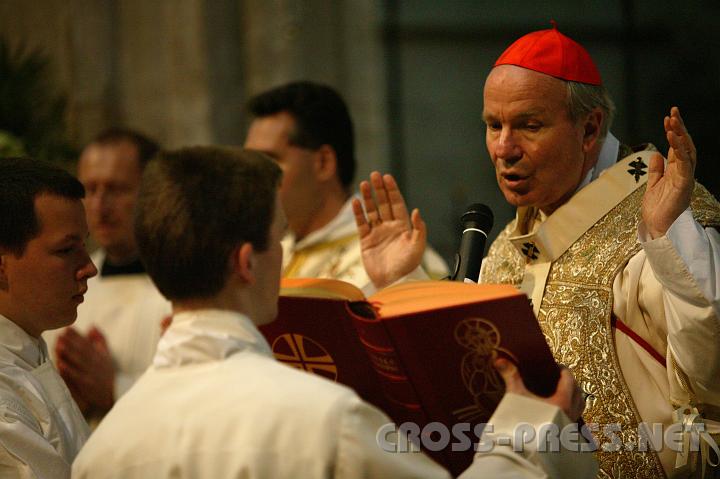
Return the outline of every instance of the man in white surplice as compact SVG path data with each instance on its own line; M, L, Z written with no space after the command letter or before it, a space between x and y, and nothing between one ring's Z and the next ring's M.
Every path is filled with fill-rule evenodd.
M287 226L277 190L281 172L273 160L255 151L199 147L164 153L147 167L139 197L136 231L141 257L159 290L173 302L173 322L161 339L153 365L104 418L72 466L74 478L258 478L449 477L448 473L423 454L385 452L377 443L376 434L390 419L345 387L276 362L257 326L272 321L276 315L282 259L280 240ZM501 372L509 390L493 418L496 433L510 433L517 422L566 425L569 420L558 404L575 420L583 402L570 374L565 370L555 395L543 401L529 397L514 367L507 362ZM597 470L591 455L564 451L558 453L514 452L511 445L499 446L481 455L467 471L467 477L592 477Z
M712 432L720 432L720 318L720 234L720 205L694 178L696 150L678 109L673 106L663 125L670 146L666 160L650 146L634 149L622 145L608 132L615 109L591 57L583 47L554 28L533 32L518 39L500 57L485 82L483 115L486 126L486 146L496 170L498 184L507 201L518 208L516 217L491 245L480 275L481 282L514 284L527 293L556 360L569 366L591 399L583 418L597 426L598 444L611 446L598 452L603 477L687 477L720 459L720 451L710 436L703 436L699 463L684 449L681 455L667 444L659 444L647 451L628 453L638 443L639 424L662 425L664 431L691 418ZM367 217L358 201L354 206L367 271L376 287L382 287L404 278L425 278L419 266L426 228L417 210L410 216L392 176L370 175L378 200L372 200L370 183L361 184ZM612 448L602 427L619 425L627 439L621 452Z
M170 314L170 306L153 285L139 259L133 229L133 216L143 169L160 148L154 141L133 130L114 128L99 133L82 151L78 164L78 178L86 188L85 206L91 236L100 247L91 257L101 272L89 282L89 290L84 303L78 309L78 319L72 327L47 332L43 335L54 362L92 428L151 363L161 331L161 321Z
M70 464L87 438L88 428L69 391L49 360L46 346L41 336L41 332L71 324L76 318L78 304L82 303L88 279L98 273L84 248L88 230L81 198L85 195L82 185L64 170L23 158L1 158L0 163L0 478L70 478Z

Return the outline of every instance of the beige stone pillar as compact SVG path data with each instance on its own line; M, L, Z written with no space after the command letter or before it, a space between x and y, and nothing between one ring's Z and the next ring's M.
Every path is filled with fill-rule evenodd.
M388 150L385 69L382 46L378 3L359 0L334 1L318 0L243 0L241 13L244 36L243 48L245 65L247 97L279 84L302 79L326 83L338 89L348 103L355 124L358 165L357 179L363 179L371 169L388 169Z
M116 19L120 26L116 45L119 52L117 79L119 117L125 124L139 128L162 139L163 143L168 147L208 143L212 141L209 106L205 43L205 26L203 20L204 0L120 0Z

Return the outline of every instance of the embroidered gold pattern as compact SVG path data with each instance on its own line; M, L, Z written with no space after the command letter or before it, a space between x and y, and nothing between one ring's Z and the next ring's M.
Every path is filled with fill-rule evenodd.
M512 220L505 228L491 245L486 258L483 262L482 278L484 283L503 284L510 284L518 286L522 283L524 269L526 264L525 258L509 240L512 233L516 228L516 220Z
M615 277L640 247L636 240L641 201L646 187L641 187L614 208L576 242L553 264L548 277L538 317L539 322L556 360L571 369L581 387L594 397L587 404L584 416L587 423L607 424L620 423L624 430L618 434L620 444L638 444L637 429L640 417L620 369L611 329L612 285ZM513 220L492 244L484 265L483 282L521 284L526 260L508 239L516 227ZM608 478L652 478L665 476L657 455L651 452L644 453L623 448L617 452L599 452L600 471L597 477ZM720 225L720 205L701 185L696 184L692 204L694 215L702 225Z
M616 275L640 247L636 240L638 217L644 188L640 188L613 209L568 249L551 267L538 317L539 321L558 362L567 365L582 384L588 384L596 399L587 406L584 416L587 422L599 424L601 428L609 424L620 424L623 430L617 432L620 444L638 444L639 440L637 433L640 417L621 372L614 343L610 321L612 304L612 285ZM655 452L636 452L622 446L619 451L602 451L597 454L601 469L609 477L657 478L665 475ZM609 442L599 430L597 436L600 444Z
M694 216L699 223L704 226L712 226L716 228L720 227L720 216L718 212L720 209L720 204L706 188L700 184L696 182L691 202L691 206Z

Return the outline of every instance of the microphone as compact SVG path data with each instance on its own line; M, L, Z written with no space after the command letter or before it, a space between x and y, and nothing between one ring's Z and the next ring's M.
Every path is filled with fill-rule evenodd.
M455 267L451 279L455 281L478 283L481 264L488 235L493 225L494 217L489 207L483 204L476 203L469 206L461 218L463 229L459 251L456 255Z

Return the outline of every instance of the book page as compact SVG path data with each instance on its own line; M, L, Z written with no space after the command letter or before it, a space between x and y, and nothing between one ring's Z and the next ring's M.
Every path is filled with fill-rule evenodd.
M343 300L354 301L364 301L365 297L361 290L352 284L343 281L331 279L311 278L282 278L281 283L280 296L303 297L308 297Z
M384 289L372 295L369 299L379 311L379 316L385 318L460 305L514 296L523 295L517 288L511 285L500 285L472 284L449 281L415 281L395 285Z

